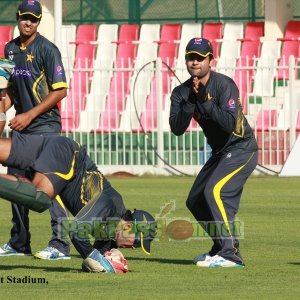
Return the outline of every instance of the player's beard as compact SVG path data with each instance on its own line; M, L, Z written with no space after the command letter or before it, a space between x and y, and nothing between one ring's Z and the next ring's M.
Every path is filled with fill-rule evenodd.
M210 66L206 67L208 68L204 67L206 68L194 68L188 67L188 71L191 76L192 77L196 77L200 79L204 78L205 77L209 74L210 70Z

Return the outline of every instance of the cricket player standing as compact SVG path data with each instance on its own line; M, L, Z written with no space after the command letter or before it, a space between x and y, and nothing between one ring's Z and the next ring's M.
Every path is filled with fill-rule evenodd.
M12 85L8 88L5 106L7 111L13 104L16 111L16 116L10 120L7 120L11 129L22 134L35 135L59 135L61 131L61 119L57 104L67 95L67 86L65 74L61 59L61 55L57 47L37 32L42 16L42 5L37 1L24 0L18 7L16 15L17 22L20 35L5 45L5 57L16 64L11 80ZM11 230L11 237L9 241L0 248L0 256L14 256L31 255L31 248L30 243L31 237L29 229L29 210L21 205L12 204L12 218L13 226ZM58 232L58 226L57 219L61 217L66 217L66 211L57 201L53 201L50 209L52 230L52 238L47 248L43 251L39 251L35 257L49 260L64 259L70 259L69 253L70 249L69 243L65 240L60 239ZM8 168L8 174L19 174L22 176L26 176L30 179L31 175L30 170L20 170L13 168Z
M187 45L185 55L187 69L191 77L182 84L174 88L171 95L171 104L169 121L172 132L177 135L184 134L193 117L201 127L212 150L212 156L203 167L195 180L187 199L187 207L208 233L214 242L210 251L195 257L194 261L198 267L244 267L244 262L239 249L239 243L234 231L234 220L237 213L244 184L257 165L257 144L251 128L243 114L239 98L239 91L233 80L229 77L211 70L211 62L213 58L213 50L210 42L203 38L193 38Z

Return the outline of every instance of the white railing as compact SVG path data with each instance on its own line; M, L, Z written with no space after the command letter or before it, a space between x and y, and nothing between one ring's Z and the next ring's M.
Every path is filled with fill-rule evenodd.
M107 173L123 171L139 174L150 173L159 174L178 173L182 172L192 174L198 173L200 167L210 156L210 149L200 127L193 121L185 134L179 137L174 136L170 131L168 123L171 90L180 83L175 78L173 74L160 59L154 62L145 62L146 67L138 69L131 68L97 69L90 70L91 78L90 86L98 83L93 81L93 73L102 72L110 75L100 77L110 81L111 86L114 79L118 80L113 89L107 90L103 96L88 94L80 95L82 101L74 100L80 103L90 101L83 106L89 109L84 110L77 108L75 114L77 118L86 114L84 121L99 125L95 127L82 123L80 119L77 125L63 133L77 140L86 147L88 152L95 162ZM271 66L238 66L233 70L227 70L241 88L246 88L247 93L242 101L245 113L256 135L259 146L259 164L275 170L279 171L287 158L296 137L296 116L300 107L300 84L296 78L299 68L291 57L289 66L278 67L276 64ZM172 70L183 78L188 78L187 71L183 68ZM283 78L278 77L279 70L285 70ZM245 70L235 78L233 73ZM64 102L64 107L74 104ZM246 85L241 83L242 79L247 81ZM73 70L78 72L87 70ZM105 112L105 107L110 113ZM267 85L272 88L266 89ZM221 70L226 73L226 69Z
M74 95L74 90L70 90L68 98L63 100L62 107L63 122L70 116L75 119L65 124L63 134L76 140L84 146L91 157L106 175L117 172L128 172L136 174L178 174L182 173L196 174L210 156L210 149L200 127L193 120L185 135L177 137L170 132L168 123L171 91L180 82L159 58L156 62L145 62L145 68L120 68L102 69L98 67L90 69L85 68L73 69L73 73L68 76L72 79L77 76L78 84L87 86L86 92L77 87ZM228 68L229 73L240 87L246 88L246 97L241 99L244 107L244 112L256 135L259 146L259 164L276 171L281 169L297 136L296 120L300 105L300 81L297 80L299 68L291 57L288 66L256 67L238 66L233 70ZM173 70L183 80L189 77L187 71L183 68ZM272 89L268 92L259 93L257 86L263 87L271 82ZM96 88L96 84L107 88L103 92ZM279 78L279 70L285 70L283 78ZM259 80L254 76L260 72L262 75ZM246 71L235 76L236 71ZM243 78L247 83L242 85ZM226 73L226 68L221 71Z

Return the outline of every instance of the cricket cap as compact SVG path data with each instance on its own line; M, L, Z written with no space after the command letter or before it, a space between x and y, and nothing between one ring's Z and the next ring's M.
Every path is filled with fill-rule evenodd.
M42 8L41 4L37 1L31 0L25 0L19 5L17 15L19 16L29 14L39 19L41 19L42 15Z
M143 210L134 210L132 214L135 234L135 243L134 245L138 247L140 246L142 248L143 252L149 255L150 255L150 249L152 240L155 238L157 225L155 220L153 216L149 213Z
M204 38L192 38L189 42L186 47L185 55L187 58L187 55L195 53L203 57L207 57L208 55L212 55L213 57L213 49L210 41Z

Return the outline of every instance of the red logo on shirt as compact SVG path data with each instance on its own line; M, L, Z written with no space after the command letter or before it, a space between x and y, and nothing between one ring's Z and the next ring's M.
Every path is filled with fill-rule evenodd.
M227 104L228 108L231 109L235 109L235 103L234 99L230 99Z

